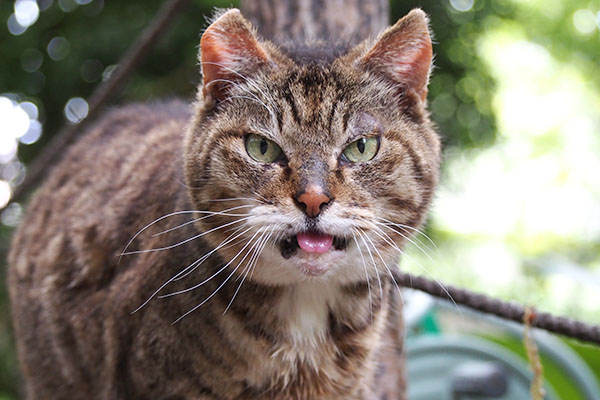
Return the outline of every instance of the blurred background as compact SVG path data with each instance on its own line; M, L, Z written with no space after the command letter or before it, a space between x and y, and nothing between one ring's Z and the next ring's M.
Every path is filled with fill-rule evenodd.
M542 310L600 324L600 0L413 0L391 2L394 21L416 6L428 12L435 37L435 68L430 87L430 109L445 142L443 174L426 231L428 238L420 234L403 261L404 270L499 297L533 305ZM123 3L100 0L0 0L0 206L8 205L0 215L0 353L0 400L18 398L18 378L4 282L5 258L12 230L21 220L24 204L11 202L11 193L23 180L29 164L61 126L78 122L88 114L87 97L98 84L109 77L118 60L160 6L160 0L129 0ZM139 68L116 103L172 97L192 99L200 78L196 58L200 34L213 8L236 6L238 2L196 0L176 21ZM570 341L566 344L577 352L597 375L600 370L600 350Z

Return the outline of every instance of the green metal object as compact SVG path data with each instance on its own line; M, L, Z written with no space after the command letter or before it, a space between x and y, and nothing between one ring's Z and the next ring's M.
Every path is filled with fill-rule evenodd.
M530 386L532 375L524 361L518 358L502 347L475 337L467 336L435 335L422 335L407 339L408 396L410 400L478 400L496 399L505 400L530 400ZM479 372L474 366L481 365L481 369L492 366L501 371L506 380L507 386L505 391L500 395L491 393L487 395L466 394L465 384L457 381L457 379L464 379L466 367L471 367L473 379L487 379L484 374L477 378ZM546 382L546 400L556 400L560 399L551 385ZM488 386L492 384L492 380L478 382L473 382L473 386L480 386L479 393L483 393Z

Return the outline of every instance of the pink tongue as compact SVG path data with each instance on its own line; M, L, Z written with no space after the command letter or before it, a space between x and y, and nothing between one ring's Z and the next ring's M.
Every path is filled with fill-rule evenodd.
M312 232L303 232L297 234L297 241L301 249L307 252L316 253L324 253L330 250L332 246L333 241L333 237L332 235L316 233Z

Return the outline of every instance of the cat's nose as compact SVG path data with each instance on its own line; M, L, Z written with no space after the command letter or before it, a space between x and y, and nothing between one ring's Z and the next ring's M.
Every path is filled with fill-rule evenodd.
M296 198L297 202L300 207L309 217L314 218L318 216L323 208L332 201L331 197L327 195L321 187L316 185L309 185L306 189L297 195Z

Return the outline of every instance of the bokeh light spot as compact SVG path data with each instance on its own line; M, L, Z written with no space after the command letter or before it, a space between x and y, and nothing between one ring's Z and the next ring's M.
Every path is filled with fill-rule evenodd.
M67 57L70 51L70 42L65 38L61 36L58 36L51 39L47 47L47 50L49 57L55 61L59 61Z
M29 72L33 72L38 70L41 66L43 62L43 54L38 50L33 48L29 48L24 50L20 57L21 65L24 71Z
M19 139L20 142L27 145L32 144L39 140L41 136L42 132L42 127L40 122L36 120L30 121L30 126L27 132L22 136Z
M23 214L23 210L22 206L18 203L12 203L7 206L2 213L0 217L1 222L5 225L11 227L16 227L20 222L22 218Z
M23 87L28 94L33 95L40 93L44 87L46 79L44 74L40 71L36 71L31 74L29 78L25 83Z
M24 32L25 32L27 28L21 25L17 20L15 16L15 14L11 14L8 19L7 22L7 27L8 29L11 34L16 36L20 35Z
M38 4L41 11L45 11L46 10L53 4L53 0L38 0Z
M88 115L89 109L88 104L86 100L80 97L76 97L70 99L66 104L64 110L65 115L68 120L73 123L77 123L84 119Z
M104 68L103 64L99 61L94 59L90 59L83 62L81 66L80 71L82 77L84 81L91 83L95 82L101 79Z
M10 200L11 196L11 189L9 183L5 181L1 180L0 181L0 208L2 208L6 206Z
M474 0L450 0L450 3L453 8L458 11L463 12L469 11L473 6L474 2Z
M436 117L446 120L453 117L457 107L457 103L455 98L452 94L448 93L443 93L435 97L431 105L431 107L433 112Z
M61 10L68 13L73 11L78 8L78 4L73 0L58 0L59 8L60 6Z
M464 127L470 129L474 129L480 121L480 115L477 109L471 104L464 104L464 103L459 106L456 114L459 123Z
M24 135L27 131L29 129L30 119L28 115L18 104L6 97L0 95L0 120L2 123L1 137L4 138L16 139ZM3 153L2 149L0 149L0 153Z
M19 103L21 104L18 105L26 112L30 119L34 120L38 119L39 113L38 107L33 103L28 101L27 101Z
M20 25L26 28L34 24L37 20L39 16L40 11L37 2L34 0L17 0L14 5L15 18Z
M21 179L24 177L25 171L25 167L22 162L17 161L13 161L5 165L2 171L2 179L15 184L19 184Z
M573 15L573 23L576 29L581 33L587 35L592 33L596 28L596 19L594 14L591 10L585 9L581 9L576 11Z

